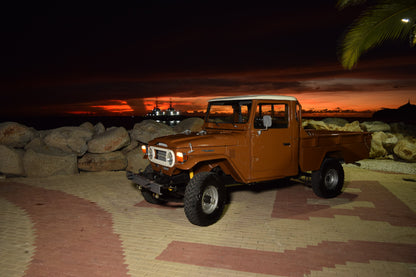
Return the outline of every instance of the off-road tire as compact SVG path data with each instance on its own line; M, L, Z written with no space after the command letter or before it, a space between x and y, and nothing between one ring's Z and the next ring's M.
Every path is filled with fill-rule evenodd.
M155 204L165 204L166 202L166 201L159 199L155 198L153 192L150 191L145 189L142 189L141 192L143 197L148 203ZM153 170L151 165L149 164L145 169L143 172L144 176L148 178L149 178L152 176Z
M322 164L320 170L314 171L312 173L312 188L315 194L320 197L325 198L331 198L335 197L341 193L344 183L344 171L342 166L338 160L334 159L325 159Z
M221 181L217 174L210 172L202 172L195 175L189 182L185 189L184 202L184 207L185 213L188 219L192 224L200 226L208 226L213 224L219 220L223 213L226 200L226 192L224 184Z

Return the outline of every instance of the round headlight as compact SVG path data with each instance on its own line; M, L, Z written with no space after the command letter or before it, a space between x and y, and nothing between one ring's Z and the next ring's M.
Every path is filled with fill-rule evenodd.
M153 159L153 149L149 147L148 146L147 151L148 159L151 160Z
M168 152L167 154L166 161L167 161L169 165L173 165L173 156L172 152Z

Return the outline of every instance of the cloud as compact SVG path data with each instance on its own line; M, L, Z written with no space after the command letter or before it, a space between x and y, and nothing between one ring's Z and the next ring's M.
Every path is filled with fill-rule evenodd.
M416 103L414 93L416 89L416 59L387 59L383 62L379 61L362 62L358 71L345 71L337 64L323 64L312 66L276 68L257 70L203 71L151 74L135 76L129 73L125 76L115 75L98 75L94 77L41 79L22 82L15 86L9 86L0 104L0 114L24 113L31 114L64 113L75 111L99 114L105 111L125 111L139 114L149 110L148 99L173 98L177 106L182 110L201 110L209 98L224 96L248 94L278 94L293 95L304 101L304 105L318 105L319 103L311 101L311 96L320 99L322 107L332 101L346 110L352 105L358 109L368 109L370 104L374 104L374 108L391 106L396 107L409 99ZM116 107L124 103L124 107Z

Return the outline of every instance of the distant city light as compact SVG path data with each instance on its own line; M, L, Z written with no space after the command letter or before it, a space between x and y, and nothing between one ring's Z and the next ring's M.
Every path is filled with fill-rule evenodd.
M408 18L404 18L400 20L404 23L409 23L410 21L410 19Z

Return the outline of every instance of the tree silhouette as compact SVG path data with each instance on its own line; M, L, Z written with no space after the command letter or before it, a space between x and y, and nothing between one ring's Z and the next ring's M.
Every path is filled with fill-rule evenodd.
M396 40L409 39L410 46L413 47L416 43L416 0L385 0L383 1L372 1L376 4L370 4L353 23L348 30L340 45L340 57L343 67L347 69L351 69L357 65L358 60L362 54L374 47L379 45L387 40ZM338 8L343 9L348 6L363 4L366 0L340 0L336 3Z

